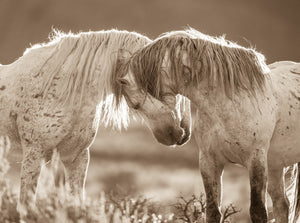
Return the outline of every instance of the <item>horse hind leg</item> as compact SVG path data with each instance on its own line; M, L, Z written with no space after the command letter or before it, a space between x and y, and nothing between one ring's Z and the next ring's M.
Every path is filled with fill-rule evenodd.
M273 170L269 169L268 172L268 191L273 203L273 211L276 222L277 223L286 223L288 222L289 210L289 202L285 194L284 180L283 173L283 168Z

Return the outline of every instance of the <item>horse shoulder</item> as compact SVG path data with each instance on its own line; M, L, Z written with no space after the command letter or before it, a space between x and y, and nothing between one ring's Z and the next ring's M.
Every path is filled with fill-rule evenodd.
M204 109L202 104L198 109L198 113L195 122L195 137L200 150L206 150L217 155L219 160L228 160L242 165L246 165L253 150L260 148L268 149L262 146L263 142L266 146L272 135L275 124L275 115L272 111L271 107L273 104L262 102L262 96L259 100L260 104L245 94L232 100L220 97L220 101L215 97L216 104L212 105L208 104Z

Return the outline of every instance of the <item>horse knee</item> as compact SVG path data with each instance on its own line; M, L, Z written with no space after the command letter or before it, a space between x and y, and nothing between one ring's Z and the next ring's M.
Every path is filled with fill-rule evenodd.
M28 145L24 147L23 148L23 152L24 154L21 167L20 197L20 201L22 202L27 198L29 192L35 194L38 180L41 171L42 163L45 158L45 154L43 150L38 146L34 145Z
M20 182L20 202L23 203L27 199L28 195L33 194L35 194L38 180L40 173L41 168L41 164L37 162L31 163L23 162L22 164Z

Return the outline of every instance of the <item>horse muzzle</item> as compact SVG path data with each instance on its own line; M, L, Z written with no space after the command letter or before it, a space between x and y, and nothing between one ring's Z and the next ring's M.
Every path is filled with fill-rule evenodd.
M182 145L190 139L189 134L187 134L183 128L175 128L172 126L168 126L168 127L161 129L157 129L153 131L153 133L158 142L164 145L170 146L175 145Z

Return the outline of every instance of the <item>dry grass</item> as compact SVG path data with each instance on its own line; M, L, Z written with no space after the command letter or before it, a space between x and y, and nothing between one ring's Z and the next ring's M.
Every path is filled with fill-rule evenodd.
M157 207L147 199L139 198L133 199L126 196L106 195L103 193L96 198L88 198L84 200L71 195L68 185L61 183L55 183L55 177L58 171L59 157L56 153L53 155L52 162L42 174L39 181L38 192L36 196L29 194L26 204L17 209L18 196L12 192L11 187L6 177L9 166L6 156L9 150L10 144L7 137L0 137L0 223L17 222L35 223L40 222L46 223L59 222L67 223L71 222L90 223L158 223L162 222L171 223L179 223L186 222L190 223L197 222L205 222L205 202L202 194L198 199L194 195L191 199L185 200L182 196L174 207L174 213L165 214L164 216L160 215ZM238 211L231 206L225 210L226 214L223 222L230 222L230 216Z

